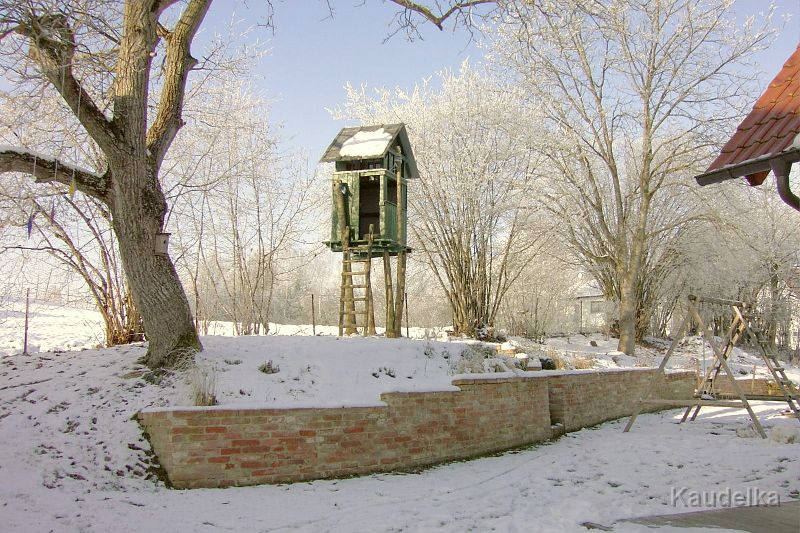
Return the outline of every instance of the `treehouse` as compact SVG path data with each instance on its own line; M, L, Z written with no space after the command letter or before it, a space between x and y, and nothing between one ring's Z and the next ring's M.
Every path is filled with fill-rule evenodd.
M372 228L371 251L393 255L411 250L407 245L407 189L406 180L415 178L419 175L404 124L389 124L342 129L326 151L321 161L334 163L331 229L331 239L325 243L335 252L342 252L343 246L357 249L366 247L369 241L370 228ZM347 226L347 234L340 231L341 221Z

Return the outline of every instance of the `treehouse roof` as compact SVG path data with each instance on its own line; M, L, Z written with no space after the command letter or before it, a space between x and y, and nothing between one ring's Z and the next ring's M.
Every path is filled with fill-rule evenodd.
M408 173L404 178L418 178L419 174L415 161L413 153L404 124L398 123L345 128L340 131L326 151L320 161L325 162L345 161L382 158L395 143L395 140L399 140L408 169Z
M694 178L702 186L744 176L750 185L756 186L762 184L769 173L776 158L790 164L800 160L800 81L800 45L785 63L783 67L754 105L751 111L738 127L734 134L723 147L719 155L708 168L705 173Z

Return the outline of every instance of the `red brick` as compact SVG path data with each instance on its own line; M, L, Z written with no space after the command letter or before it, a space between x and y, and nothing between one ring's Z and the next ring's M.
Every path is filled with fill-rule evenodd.
M259 440L255 439L241 439L239 440L232 440L231 444L233 447L252 446L256 446L260 444Z

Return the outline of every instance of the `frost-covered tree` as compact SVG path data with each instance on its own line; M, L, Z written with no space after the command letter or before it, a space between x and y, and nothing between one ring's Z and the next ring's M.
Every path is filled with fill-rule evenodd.
M770 36L767 28L751 20L738 27L731 11L733 1L681 0L616 0L590 3L576 7L572 1L550 0L533 5L516 1L499 23L493 58L525 88L544 112L550 143L543 148L552 185L547 198L551 210L559 218L574 249L601 284L607 296L618 300L619 349L632 355L641 319L643 295L647 289L648 270L669 258L669 245L653 258L656 243L675 234L695 214L685 208L690 177L702 170L713 148L718 147L720 127L744 110L748 78L742 74L742 62Z
M193 110L188 126L177 139L173 157L164 171L168 197L176 196L168 218L168 226L175 234L176 262L182 275L189 282L198 322L210 319L232 321L237 334L267 333L274 290L302 261L312 249L307 243L310 227L320 219L314 211L316 199L314 183L319 183L296 155L282 153L278 148L279 136L269 119L267 101L256 93L251 83L240 78L227 77L212 85L191 101Z
M426 261L447 296L456 330L473 336L480 326L493 326L503 298L526 264L541 246L544 236L541 227L540 212L528 198L532 183L534 155L519 132L534 127L513 103L522 97L502 90L465 63L459 73L445 72L438 75L439 88L425 80L411 92L380 90L373 94L361 89L348 88L348 101L337 115L367 123L406 123L422 177L409 184L409 222L416 256Z

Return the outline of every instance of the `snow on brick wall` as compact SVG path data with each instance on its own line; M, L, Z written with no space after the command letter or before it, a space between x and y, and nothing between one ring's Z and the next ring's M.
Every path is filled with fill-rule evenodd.
M147 410L139 412L139 419L149 436L153 448L173 485L178 488L239 486L348 476L384 471L404 470L487 454L546 440L552 437L551 420L566 422L568 430L577 429L575 424L593 425L609 418L628 415L633 407L633 397L615 392L621 386L643 391L655 370L618 372L542 373L536 376L462 379L452 381L460 391L385 393L380 398L386 405L367 407L269 409L240 409L219 407ZM695 383L692 372L669 377L663 393L671 395L677 390L690 392ZM610 408L608 398L615 398L625 404L618 409Z

